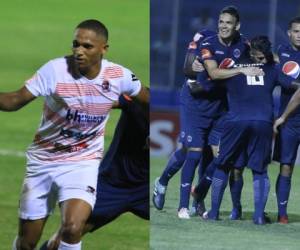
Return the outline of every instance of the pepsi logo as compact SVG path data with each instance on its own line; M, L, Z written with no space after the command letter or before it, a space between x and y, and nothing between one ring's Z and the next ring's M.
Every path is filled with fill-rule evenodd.
M233 67L233 66L235 63L235 61L230 58L226 58L219 64L219 68L222 69L227 69Z
M282 70L282 72L287 75L290 76L295 79L299 76L300 70L299 64L297 62L293 61L288 61L283 65Z

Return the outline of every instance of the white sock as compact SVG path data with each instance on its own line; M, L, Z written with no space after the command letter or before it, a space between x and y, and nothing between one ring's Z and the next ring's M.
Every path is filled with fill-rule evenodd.
M75 244L71 244L61 241L59 245L58 250L81 250L81 240L80 242Z
M16 236L13 242L12 249L13 250L17 250L17 242L18 236Z

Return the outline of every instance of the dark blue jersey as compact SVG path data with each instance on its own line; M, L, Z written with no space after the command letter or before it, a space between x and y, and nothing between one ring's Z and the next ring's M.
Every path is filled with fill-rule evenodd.
M237 62L247 55L250 48L248 40L241 35L242 34L237 33L231 44L227 46L221 43L219 39L218 35L212 36L206 39L201 43L200 51L201 61L210 60L215 60L220 68L229 68L233 66Z
M229 110L228 114L229 118L236 120L251 120L260 121L273 122L273 91L276 85L280 85L286 87L290 86L291 82L294 79L281 75L278 65L272 64L253 64L250 59L242 61L240 64L235 65L236 67L257 66L263 69L265 75L253 77L242 74L229 78L225 82L227 90Z
M197 83L201 85L206 91L200 94L196 97L191 95L190 90L188 85L188 81L192 80L196 80L196 78L191 77L187 78L185 84L183 85L180 97L182 103L188 105L195 107L199 112L203 116L211 118L218 117L222 115L226 106L226 95L225 90L216 85L212 83L206 71L204 71L197 74L197 79ZM200 53L200 46L203 40L207 39L209 37L216 35L216 32L211 31L207 30L201 30L194 35L193 40L189 44L188 48L187 53L192 53L199 57Z
M279 56L281 72L286 75L291 77L296 80L300 80L300 51L297 51L293 49L290 45L281 45L278 49L278 56ZM281 115L284 111L288 103L295 91L291 89L289 89L283 88L281 92L280 105L279 112ZM289 121L291 121L300 122L300 107L298 107L294 113L289 117Z
M149 146L148 142L149 130L149 108L143 106L136 102L128 100L122 96L119 99L122 110L121 116L116 127L113 139L107 153L101 163L99 170L99 174L109 183L114 186L127 188L134 187L138 185L143 185L149 182Z

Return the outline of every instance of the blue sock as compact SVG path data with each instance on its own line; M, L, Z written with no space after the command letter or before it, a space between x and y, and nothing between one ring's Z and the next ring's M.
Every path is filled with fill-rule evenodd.
M195 170L200 160L202 155L202 151L189 151L187 154L186 160L183 167L181 175L180 197L179 209L185 207L183 208L188 208L189 206L189 202L191 187L195 172Z
M278 210L278 215L280 216L287 215L287 206L290 192L291 186L291 177L283 176L279 174L277 179L276 186L276 191Z
M229 173L229 171L217 168L214 173L213 180L212 179L211 198L211 209L209 213L211 218L218 218L219 214L219 211L221 204L224 192L227 185Z
M179 171L182 166L184 162L186 157L186 153L185 149L177 149L171 156L163 173L159 180L160 184L167 186L170 179Z
M260 173L253 171L253 180L254 200L254 208L255 206L254 217L256 218L265 216L264 215L264 211L267 201L270 188L270 184L268 176L266 172L264 173Z
M229 181L231 197L233 206L233 208L239 209L241 206L241 195L244 182L243 183L243 178L242 174L238 180L236 180L233 175L233 173L230 177Z
M205 198L211 185L212 181L213 175L217 166L214 162L215 161L212 161L207 168L203 176L200 180L198 184L195 189L196 194L197 192L198 201L203 201Z

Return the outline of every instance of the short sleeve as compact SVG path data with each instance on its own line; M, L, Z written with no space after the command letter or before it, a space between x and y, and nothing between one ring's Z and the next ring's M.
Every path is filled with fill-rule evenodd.
M124 69L124 76L121 82L120 90L121 94L126 94L130 96L137 96L141 89L141 84L140 80L136 77L134 73L133 73L129 70L125 68Z
M202 61L209 60L216 60L215 57L215 55L213 47L210 41L205 40L201 43L200 50L200 57Z
M25 85L28 90L35 96L48 96L54 93L55 87L55 71L51 61L41 67L33 76L33 77L26 81Z

